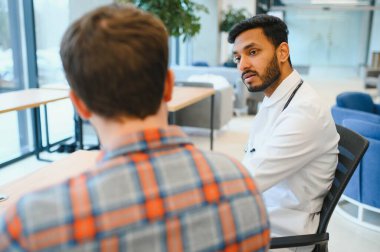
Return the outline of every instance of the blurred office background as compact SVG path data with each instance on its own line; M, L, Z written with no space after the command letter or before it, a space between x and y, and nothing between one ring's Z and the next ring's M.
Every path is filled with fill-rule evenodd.
M326 98L326 103L333 105L335 97L341 91L354 89L368 91L377 100L377 91L365 89L365 80L368 69L380 66L380 0L199 0L193 1L207 7L209 13L199 12L201 27L199 34L188 40L181 38L170 38L170 66L189 66L197 62L202 62L212 67L221 66L230 60L231 46L226 41L227 33L220 31L219 25L222 19L222 13L231 9L244 9L250 16L259 13L268 13L281 17L288 25L292 65ZM66 83L59 55L59 48L62 35L69 25L84 13L101 5L112 3L112 0L0 0L0 93L23 89L39 87L59 83ZM10 160L19 159L33 155L33 126L30 111L20 111L0 114L0 133L2 137L0 144L0 167L7 167ZM50 141L56 141L73 135L74 128L72 107L68 99L48 105ZM232 153L245 144L250 122L253 116L242 115L234 118L226 130L227 140L219 139L217 132L216 150ZM372 233L367 236L371 237L370 246L380 246L375 240L378 235ZM207 137L200 139L195 136L194 140L207 147ZM228 134L241 134L245 134L228 138ZM224 141L221 145L232 144L227 146L217 145L219 141ZM243 156L237 150L236 158ZM42 120L46 119L42 114Z
M222 11L226 11L231 6L236 9L243 8L251 15L261 12L268 12L284 19L290 28L289 41L293 65L303 74L315 78L331 76L339 78L364 78L366 67L370 66L373 52L380 51L380 0L284 0L280 1L252 0L195 0L208 8L208 13L200 12L201 24L200 33L186 42L181 38L171 38L170 65L190 65L194 62L205 62L211 66L221 65L229 59L231 47L226 41L226 33L220 32L219 27ZM65 82L58 51L62 34L71 22L87 11L103 4L111 3L111 0L0 0L0 92L43 86L48 84ZM32 150L31 139L32 130L28 112L20 111L0 115L0 132L7 132L7 141L0 141L0 163L28 153ZM52 141L72 133L72 110L64 108L69 106L69 101L63 101L49 106L48 114L59 114L59 117L48 116Z

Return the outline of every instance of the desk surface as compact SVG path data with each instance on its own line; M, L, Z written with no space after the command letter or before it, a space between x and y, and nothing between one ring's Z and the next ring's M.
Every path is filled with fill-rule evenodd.
M212 88L190 87L179 87L175 86L173 90L173 94L172 99L168 104L168 108L169 112L175 112L179 110L195 103L215 94L215 90ZM56 83L52 84L44 85L40 88L48 89L65 90L69 90L70 87L64 83Z
M60 83L61 82L57 83L54 83L43 85L40 86L41 89L49 89L64 90L68 90L66 91L70 90L70 86L69 85L65 83Z
M30 108L33 108L52 102L69 98L67 90L61 90L39 89L24 89L26 90L21 90L4 93L0 93L0 113L4 113L12 111L22 110Z
M213 95L216 91L212 88L208 88L188 87L174 87L172 99L168 104L168 108L169 112L174 112L193 104L206 98Z
M9 195L9 199L0 203L0 214L4 211L6 207L17 201L23 194L61 182L68 178L79 174L87 170L95 164L95 161L99 151L78 151L58 161L39 169L34 172L23 177L15 181L0 187L1 194Z

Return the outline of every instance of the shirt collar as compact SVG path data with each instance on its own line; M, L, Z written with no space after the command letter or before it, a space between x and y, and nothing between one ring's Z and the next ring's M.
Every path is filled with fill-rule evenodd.
M156 128L146 129L135 133L127 134L123 136L120 136L120 140L118 144L121 147L111 150L105 150L101 152L98 159L100 162L108 160L118 156L134 152L140 151L144 151L166 147L174 145L192 144L190 140L182 130L177 126L170 126L167 128Z
M287 94L291 93L295 87L295 86L299 84L301 80L301 76L299 74L296 70L293 70L291 74L285 78L282 82L276 89L270 97L265 97L263 103L263 107L268 107L278 102L284 98L285 97L287 97Z

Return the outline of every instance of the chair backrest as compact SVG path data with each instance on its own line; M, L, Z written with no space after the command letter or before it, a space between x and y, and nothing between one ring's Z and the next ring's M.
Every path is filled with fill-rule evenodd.
M336 102L337 106L344 108L352 109L371 113L375 113L375 107L372 99L370 95L366 93L360 92L346 92L339 94L336 98Z
M344 119L342 125L360 134L369 141L369 146L359 165L347 186L343 194L348 197L366 205L380 209L380 197L378 196L380 191L380 154L380 124L367 121L352 119Z
M339 125L336 125L340 138L338 146L339 149L338 162L337 168L335 172L335 176L331 187L329 191L324 200L321 212L320 221L317 233L325 233L331 216L345 188L359 163L367 149L369 144L365 138L351 130Z

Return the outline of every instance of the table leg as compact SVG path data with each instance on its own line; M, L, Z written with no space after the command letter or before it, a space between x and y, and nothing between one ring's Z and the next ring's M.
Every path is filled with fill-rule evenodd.
M51 148L50 144L49 135L48 120L47 106L45 103L44 108L45 124L46 141L47 145L47 150L50 151L50 146Z
M39 161L40 157L40 156L42 141L41 136L40 115L40 111L38 107L32 109L33 111L33 116L34 132L33 136L34 140L35 152L36 157Z
M214 93L211 97L211 104L210 108L211 106L210 117L210 150L213 150L213 146L214 130Z
M170 125L174 125L176 120L175 116L175 112L169 112L169 123Z
M76 141L79 145L78 148L82 150L83 148L84 150L83 137L83 121L81 117L79 116L77 112L74 113L76 113L75 116L75 131Z
M34 139L35 153L37 160L42 161L48 162L52 162L51 160L43 159L40 157L40 153L43 151L41 123L40 112L40 108L38 107L32 109L33 113L34 133Z

